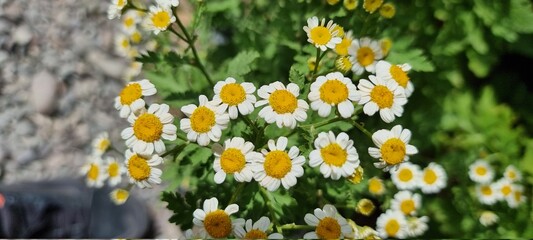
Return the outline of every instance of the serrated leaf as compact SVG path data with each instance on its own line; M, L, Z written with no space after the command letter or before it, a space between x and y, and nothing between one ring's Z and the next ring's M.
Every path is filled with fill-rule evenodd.
M305 79L305 75L296 69L297 68L293 66L291 66L289 73L289 81L296 84L301 88L304 86Z
M422 49L412 48L410 49L406 49L403 51L391 51L386 59L390 62L396 64L408 63L412 66L413 70L423 72L430 72L435 71L435 67L432 62L428 60L428 58L424 55Z
M193 212L195 209L195 202L193 202L195 198L189 193L187 193L185 198L180 195L179 193L175 192L163 192L161 197L162 201L166 202L168 203L167 208L173 212L173 215L169 218L169 222L174 223L181 226L182 229L186 229L192 227L192 220Z
M230 76L236 78L241 78L246 74L250 72L256 68L252 65L255 60L260 56L258 52L254 50L251 51L245 51L241 52L230 61L229 62L228 67L226 73L227 71L228 76Z

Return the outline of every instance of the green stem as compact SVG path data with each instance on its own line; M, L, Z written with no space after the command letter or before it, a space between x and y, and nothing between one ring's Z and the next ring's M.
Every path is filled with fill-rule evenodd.
M196 60L195 66L199 68L211 86L214 86L213 82L210 76L202 63L200 58L194 45L194 40L188 32L186 28L181 21L177 15L175 11L173 11L173 13L176 19L176 22L182 31L185 36L187 42L191 48L191 49Z
M313 71L311 81L314 80L315 77L319 67L320 62L322 58L325 54L327 52L321 53L321 52L320 48L317 48L316 58L315 67Z
M148 12L148 10L147 9L143 9L136 6L130 1L126 4L128 5L124 8L124 12L127 9L134 9L138 11L144 12Z
M188 40L176 31L174 28L170 27L168 29L177 36L181 39L186 42L188 42Z
M246 183L247 182L243 182L239 184L239 185L233 194L228 204L229 205L235 202L237 197L242 191L243 190Z
M372 139L372 133L371 133L367 130L359 123L357 121L353 121L353 123L357 128L371 139Z
M315 124L310 124L299 126L302 128L309 128L313 126L313 127L318 128L326 125L332 123L339 121L345 120L349 120L350 119L346 119L339 117L335 117Z
M162 158L163 158L173 153L175 153L184 149L187 144L186 142L185 144L181 144L177 145L173 148L171 150L167 151L160 156Z
M267 207L271 216L272 221L273 225L276 227L277 232L282 233L282 229L283 230L280 226L275 214L275 211L272 204L270 200L270 194L264 187L260 186L259 187L259 188L261 195L264 200Z
M286 230L311 230L316 228L314 226L306 225L297 225L293 223L289 224L287 224L280 226L281 229Z

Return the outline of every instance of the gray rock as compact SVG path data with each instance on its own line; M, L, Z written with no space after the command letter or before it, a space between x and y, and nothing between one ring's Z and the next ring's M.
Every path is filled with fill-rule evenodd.
M12 34L12 38L15 44L22 45L22 46L26 45L32 40L33 36L32 32L29 26L27 25L22 25L18 27L17 27Z
M87 60L98 70L102 72L106 75L117 79L121 77L126 68L126 65L123 59L116 58L112 58L105 54L99 51L93 51L88 54Z
M29 163L34 160L38 158L38 155L35 149L31 148L29 148L15 155L15 161L19 164L24 165Z
M28 120L24 119L24 120L18 122L15 127L15 132L16 134L24 136L32 134L35 132L35 128L33 124Z
M49 72L45 71L41 71L33 76L31 88L31 102L35 110L40 113L45 114L50 114L55 109L56 105L58 82Z
M0 51L0 65L6 61L9 57L8 53L7 53L4 51Z

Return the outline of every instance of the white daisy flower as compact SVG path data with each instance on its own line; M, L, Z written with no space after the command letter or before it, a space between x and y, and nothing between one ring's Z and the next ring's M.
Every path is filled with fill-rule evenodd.
M513 191L513 186L512 182L505 178L502 178L494 183L494 188L499 194L497 195L501 198L498 200L502 200L511 195Z
M113 157L107 157L106 160L105 170L104 174L105 176L108 180L109 186L115 186L121 182L122 178L122 174L126 172L126 169Z
M338 214L337 209L333 205L327 204L322 208L324 209L317 208L314 210L314 214L306 214L304 219L307 224L311 226L316 227L315 231L310 232L306 233L303 237L305 239L338 239L349 238L353 237L353 229L348 223L345 218Z
M359 230L353 232L355 233L353 238L356 239L379 239L378 236L378 232L372 228L368 226L361 226L363 227L359 227L355 230Z
M118 188L119 189L115 189L109 194L110 198L115 205L121 205L125 203L129 197L129 193L127 190Z
M130 10L126 12L122 18L122 23L121 25L122 31L128 34L131 34L136 31L136 27L137 23L141 22L142 18L141 19L142 15L140 11L132 10Z
M373 195L379 196L383 194L385 191L385 186L382 179L381 179L377 177L372 177L368 182L368 188L369 192Z
M176 21L176 17L172 13L171 9L163 6L149 6L149 12L144 22L144 27L149 31L153 31L157 35L162 31L166 30L168 26Z
M385 238L391 237L398 238L403 238L407 237L407 227L408 229L406 218L402 212L398 211L391 210L387 210L386 212L381 214L378 218L376 222L376 229L380 237Z
M202 227L196 225L192 225L194 226L191 229L187 229L184 233L185 240L186 239L206 239L207 237L207 232L204 230L202 230Z
M310 91L308 98L311 102L311 108L316 111L318 111L319 116L326 117L330 115L331 109L332 107L337 106L340 114L343 118L350 118L354 112L354 107L353 102L358 102L360 99L360 95L356 87L352 82L350 78L344 77L342 73L338 72L333 72L323 76L317 76L316 81L311 84Z
M122 138L126 141L126 145L131 148L136 152L145 155L150 155L154 153L154 151L159 154L165 152L165 146L162 139L165 139L171 141L175 140L177 136L176 134L177 128L173 123L174 118L169 112L170 107L166 104L151 104L147 111L140 114L138 116L133 114L128 117L131 127L124 129L121 133Z
M485 160L480 159L472 163L469 167L469 171L468 173L471 180L478 183L484 184L489 183L493 180L494 174L494 172L492 168Z
M419 184L422 173L418 165L406 162L399 165L398 169L394 170L394 169L390 170L391 176L392 181L397 188L401 190L413 190L417 188Z
M309 105L303 99L297 99L300 89L295 83L289 83L286 88L281 82L277 81L268 85L262 86L257 92L262 99L255 103L255 107L259 107L265 105L267 105L260 110L258 114L261 117L268 123L272 123L276 122L276 124L279 128L286 127L293 129L295 128L298 122L302 122L307 119L307 115L306 111L309 109Z
M434 163L430 163L422 172L421 177L419 183L420 190L425 194L437 193L447 186L447 175L445 171L441 165Z
M218 199L214 197L204 201L203 205L203 209L196 209L193 213L194 218L193 222L195 225L200 227L200 231L207 233L208 238L226 238L232 233L236 226L243 225L245 221L231 221L230 215L235 213L239 211L239 206L235 204L228 205L224 210L218 208Z
M108 17L108 19L120 18L122 9L128 4L127 0L111 0L111 4L109 6L107 11Z
M227 80L217 82L214 87L215 96L213 98L212 102L216 105L220 105L224 108L224 112L228 108L229 117L232 119L237 119L239 111L241 115L248 115L254 111L254 105L256 102L256 97L253 95L256 89L252 83L245 82L238 84L234 78L229 77L225 79Z
M138 76L141 72L143 64L140 62L132 61L134 62L131 62L127 69L125 71L123 77L124 80L129 81Z
M179 0L156 0L157 5L158 5L165 8L177 7L179 4Z
M334 49L337 43L338 45L342 40L338 35L338 30L335 29L336 26L331 19L325 26L325 19L323 18L320 23L316 16L307 19L307 26L303 26L303 30L307 33L308 39L307 41L312 44L316 47L321 49L321 51L325 51L329 48Z
M348 50L348 54L350 55L350 60L352 63L352 70L355 74L360 75L366 70L366 71L371 73L375 73L376 61L382 59L383 55L379 42L371 39L367 37L362 38L353 40Z
M480 216L479 220L482 225L486 227L492 226L493 225L499 221L499 217L494 212L490 211L483 211Z
M126 118L132 113L136 113L145 107L145 101L141 98L144 96L150 96L154 95L157 91L154 85L147 79L142 80L129 82L121 91L118 97L115 98L115 108L120 111L120 117Z
M408 144L411 137L411 131L407 129L402 129L402 125L395 125L390 131L385 129L379 130L372 135L372 139L377 148L369 147L368 151L371 157L379 159L379 162L373 164L378 168L383 168L384 171L387 171L393 167L398 167L398 164L409 160L409 156L418 153L417 147Z
M353 40L353 34L351 30L347 32L346 33L343 37L340 43L335 46L335 51L338 55L343 56L347 56L348 54L348 48L350 47Z
M129 57L132 47L131 46L129 36L120 33L115 35L115 52L119 55L125 57Z
M320 166L320 171L325 178L330 178L334 180L338 180L342 177L348 177L352 175L357 167L360 165L359 157L356 149L353 145L353 142L346 133L342 132L337 136L332 131L319 133L314 142L315 150L311 151L309 158L310 159L309 164L312 167L316 167Z
M408 216L409 215L416 215L416 211L420 208L421 204L421 198L420 194L416 193L413 193L409 191L400 191L394 195L394 197L391 202L391 208L392 210L401 211L404 215Z
M99 188L103 186L106 178L104 173L105 171L105 167L101 158L97 156L89 156L88 158L88 162L82 167L80 173L85 176L85 180L88 187L92 187Z
M186 133L187 133L187 139L193 142L197 142L200 146L207 146L211 141L218 142L222 134L222 130L227 129L229 122L229 115L225 111L224 107L215 105L213 102L209 101L205 95L199 95L199 105L190 104L182 107L181 110L188 118L182 118L180 121L180 129Z
M513 208L517 208L518 206L526 201L526 197L524 195L524 190L522 185L515 185L517 184L513 185L513 192L509 195L506 198L507 202L509 207Z
M151 187L151 184L160 184L162 171L155 167L161 164L164 160L158 155L152 155L148 157L135 153L128 149L125 152L125 163L127 171L127 174L130 180L130 183L135 183L139 188Z
M301 177L304 173L303 166L305 162L304 156L300 156L298 147L294 146L287 152L285 150L287 146L288 140L286 137L280 137L277 141L271 140L268 141L268 147L270 151L263 149L260 154L254 154L254 161L252 164L252 170L254 173L254 179L269 191L274 191L278 189L281 184L286 190L293 186L297 183L297 177Z
M244 239L283 239L283 235L279 233L273 233L268 235L267 232L270 226L270 219L264 216L254 223L253 223L251 219L246 220L245 226L240 225L235 227L234 231L237 238Z
M108 150L111 145L111 141L110 140L107 132L103 132L99 134L98 134L94 140L92 141L93 153L97 156L101 156Z
M499 196L499 192L496 191L493 184L480 184L476 186L476 194L480 203L487 205L492 205L497 202L498 199L502 197Z
M409 77L407 73L411 68L410 64L393 65L386 61L380 59L376 66L376 77L386 80L393 80L398 83L398 85L404 89L406 97L410 97L414 90L414 86Z
M225 179L227 174L232 174L237 182L250 182L253 177L253 173L250 167L254 157L254 154L259 154L253 151L255 146L250 142L246 142L242 137L233 137L235 138L225 140L224 146L217 143L214 144L212 148L215 156L213 167L216 172L214 180L217 184L221 184Z
M514 166L512 165L508 165L510 166L507 166L504 173L504 177L510 181L513 182L521 181L522 179L522 175L520 171Z
M358 88L361 95L359 103L360 105L364 105L363 110L366 115L373 116L378 110L382 120L387 123L391 123L397 117L401 117L404 111L403 106L408 102L404 92L404 89L399 86L395 81L385 80L370 74L369 80L363 79L359 80Z
M421 217L408 217L407 220L407 234L409 238L414 238L418 237L422 235L427 231L429 227L428 226L429 219L426 215Z

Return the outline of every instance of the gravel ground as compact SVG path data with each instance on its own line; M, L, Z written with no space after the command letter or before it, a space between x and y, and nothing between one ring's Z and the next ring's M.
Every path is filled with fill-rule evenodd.
M4 169L1 174L3 184L78 176L79 171L91 149L91 141L99 132L108 131L112 141L124 149L124 144L120 137L120 131L126 127L127 122L119 117L113 106L113 100L125 83L120 79L128 64L125 59L113 53L115 32L118 28L118 21L109 21L106 14L108 1L79 0L56 0L52 1L36 0L0 0L0 164ZM180 236L179 228L167 222L170 213L159 199L159 195L164 185L150 190L136 190L132 193L147 202L156 217L156 238L175 238Z

